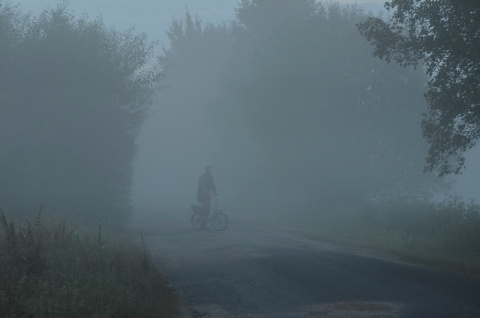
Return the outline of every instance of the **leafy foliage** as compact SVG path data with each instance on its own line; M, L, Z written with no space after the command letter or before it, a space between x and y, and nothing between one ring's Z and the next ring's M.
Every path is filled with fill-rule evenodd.
M198 96L192 82L198 87L208 87L195 103L195 107L203 106L206 110L221 146L212 156L219 162L232 162L230 169L221 169L225 179L233 179L242 204L249 198L249 202L277 204L279 209L314 209L340 203L356 204L368 197L417 197L428 198L432 191L444 188L445 183L434 175L422 173L427 144L422 138L420 129L421 113L425 106L421 91L427 81L423 73L388 64L371 57L372 49L359 33L355 25L367 17L359 7L305 0L299 1L246 1L241 2L236 11L237 17L229 29L204 27L187 16L183 23L173 22L170 33L172 48L164 53L163 65L167 65L167 79L172 79L172 89L189 92L189 96ZM177 94L170 102L184 105L184 94ZM196 66L183 67L191 61L197 61ZM187 32L181 25L191 30Z
M359 29L375 48L374 55L386 60L396 62L403 66L418 66L419 62L429 76L428 90L425 96L428 103L428 111L422 123L423 133L430 145L426 169L431 171L438 168L440 174L459 173L464 166L464 153L475 146L480 136L480 6L477 1L470 0L452 1L448 0L432 1L410 0L393 0L385 4L386 9L393 12L390 20L372 17L359 24Z
M130 192L133 160L135 156L135 137L141 124L148 114L148 107L153 90L152 84L158 74L149 64L153 49L146 44L146 35L135 35L132 30L121 32L105 27L101 19L89 20L87 16L76 18L68 10L65 4L45 11L37 17L23 14L13 7L0 2L0 44L2 48L0 66L0 126L2 155L0 159L2 182L0 189L2 205L17 211L28 211L42 201L51 208L84 217L94 222L111 223L122 223L128 216L130 209Z
M306 193L318 201L356 203L369 196L405 196L428 195L428 191L441 185L442 181L429 174L422 174L423 159L427 149L420 132L420 114L425 104L422 100L421 90L426 81L422 73L389 65L371 58L371 49L358 33L354 24L366 18L365 14L359 7L312 1L253 1L243 1L237 11L238 21L233 30L237 47L247 47L244 68L251 70L251 79L241 87L240 98L256 134L268 152L265 169L270 174L269 179L280 186L281 197L295 197L295 191Z

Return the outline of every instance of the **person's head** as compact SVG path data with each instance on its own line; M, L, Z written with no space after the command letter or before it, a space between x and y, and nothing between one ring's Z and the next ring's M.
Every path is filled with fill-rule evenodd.
M209 165L205 167L205 173L208 175L210 175L212 171L212 167Z

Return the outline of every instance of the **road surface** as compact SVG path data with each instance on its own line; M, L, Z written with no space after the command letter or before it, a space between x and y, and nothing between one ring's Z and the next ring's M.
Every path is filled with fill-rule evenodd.
M205 231L192 231L187 215L182 215L175 218L167 218L136 225L134 231L143 233L153 259L158 267L165 275L182 299L185 317L431 317L480 317L480 282L449 273L413 265L370 252L342 247L311 240L279 231L270 230L231 218L229 226L225 232Z

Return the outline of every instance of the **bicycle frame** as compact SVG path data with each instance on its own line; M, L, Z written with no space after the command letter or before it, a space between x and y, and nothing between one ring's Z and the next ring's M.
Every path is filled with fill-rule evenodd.
M217 198L218 197L214 196L214 208L212 213L211 211L211 216L206 218L207 223L208 222L212 221L214 217L218 214Z
M215 196L214 208L211 215L207 215L203 209L203 206L199 205L200 204L191 205L192 210L193 214L191 218L192 225L194 229L199 229L196 224L203 224L200 226L205 227L207 223L213 223L214 229L222 231L227 227L228 223L228 219L226 215L222 213L222 211L218 209L217 199Z

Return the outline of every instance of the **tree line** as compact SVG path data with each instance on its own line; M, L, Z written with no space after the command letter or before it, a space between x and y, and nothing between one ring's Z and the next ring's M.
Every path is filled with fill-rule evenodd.
M358 29L370 18L382 21L387 17L376 17L357 6L344 6L334 2L300 1L272 1L253 0L240 2L236 10L236 19L229 25L213 26L194 19L187 13L185 18L174 21L169 31L170 48L164 52L162 63L166 71L166 75L179 90L189 91L192 78L210 80L219 86L195 101L198 107L204 107L223 143L215 158L238 163L227 178L235 178L241 198L259 196L259 200L277 201L280 207L301 203L314 207L341 204L355 205L367 199L375 200L398 199L407 200L430 199L434 193L449 189L449 183L432 169L425 169L425 159L435 145L421 136L428 133L425 115L431 112L430 105L423 95L432 76L420 67L414 69L383 61L373 56L377 53ZM184 68L194 61L203 68Z
M51 210L94 222L122 224L131 212L130 193L131 189L132 165L136 151L134 141L140 126L148 114L148 107L154 90L153 83L158 75L154 68L148 66L153 53L144 35L136 34L131 30L119 31L106 27L100 18L90 20L88 16L76 17L68 9L65 3L52 9L47 9L37 17L22 12L8 3L0 2L0 147L1 151L0 162L0 205L18 215L34 213L41 203Z
M224 178L234 179L240 202L246 196L274 202L283 207L298 201L312 207L359 203L366 199L401 198L411 200L428 198L437 191L448 188L448 182L436 175L462 171L464 153L478 141L478 79L479 8L473 0L426 2L416 0L392 1L385 6L393 13L391 17L374 16L358 7L311 0L242 0L236 9L236 18L228 24L217 25L205 24L188 13L181 19L174 20L167 32L170 44L153 63L154 49L147 43L145 34L136 34L133 30L119 31L106 27L101 20L74 16L65 4L45 11L37 17L22 13L15 7L0 1L0 92L1 168L0 203L8 209L28 212L42 202L51 208L66 211L76 216L85 216L95 222L125 222L131 212L132 167L135 157L135 137L147 117L161 69L178 102L201 87L195 107L204 108L219 139L217 159L236 163L236 171L227 172ZM398 62L388 64L380 59Z

